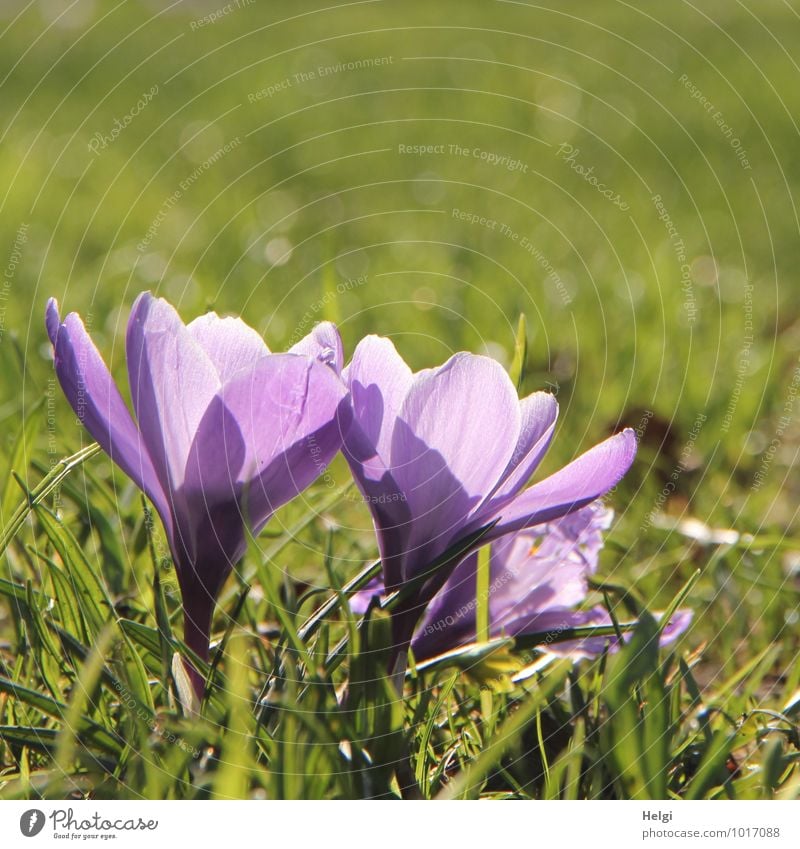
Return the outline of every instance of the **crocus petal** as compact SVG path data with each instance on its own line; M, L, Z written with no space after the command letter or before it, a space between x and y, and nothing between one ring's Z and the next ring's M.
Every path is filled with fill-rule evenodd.
M578 509L606 493L617 484L633 462L637 445L634 431L629 428L597 445L551 476L525 490L498 511L499 521L487 535L487 540L550 521ZM481 514L481 523L490 517L486 514Z
M366 612L372 599L376 597L379 598L384 595L386 591L383 578L379 575L369 581L363 588L352 595L349 600L349 605L352 611L357 614L362 615Z
M382 477L376 479L377 460L369 465L368 475L355 470L367 468L367 464L357 466L351 462L351 468L364 501L369 507L375 529L385 583L390 590L398 590L403 580L402 571L405 553L409 550L409 537L412 525L412 517L405 495L399 488L389 472L384 472ZM345 438L351 447L354 439L353 432L358 426L352 424ZM349 451L345 449L345 456L349 458Z
M51 298L47 301L45 316L45 325L51 344L55 349L58 332L61 326L61 321L57 302L55 298Z
M546 651L551 654L576 660L597 657L607 649L612 652L617 651L620 646L618 637L590 637L577 640L557 641L554 633L554 639L546 644ZM599 606L584 612L574 612L568 624L566 617L561 632L567 628L589 625L608 626L612 625L612 620L608 612L604 607ZM692 612L688 610L678 610L664 629L658 644L662 647L670 645L687 629L692 619ZM634 633L627 630L622 636L625 641L629 640ZM653 614L657 620L661 618L661 614Z
M99 352L89 336L79 316L71 312L61 324L56 301L52 298L48 303L46 313L46 326L54 349L55 369L67 400L91 435L117 464L152 500L169 529L170 517L165 496L142 438Z
M336 374L322 362L291 354L273 354L264 358L249 372L239 375L220 390L198 428L186 469L185 491L188 495L200 492L208 504L221 503L242 492L253 529L257 531L274 511L294 497L320 475L341 446L343 430L349 425L349 410L345 403L346 389Z
M217 370L199 343L195 340L172 307L162 299L156 299L144 292L135 302L129 319L126 348L131 392L140 430L164 490L174 499L182 484L189 452L201 421L221 385Z
M495 587L489 601L491 625L498 631L513 635L520 632L529 619L534 619L543 612L571 608L583 602L588 592L588 578L596 571L600 552L603 546L603 531L609 527L613 514L598 501L535 530L541 533L526 532L514 538L504 538L493 544L492 550L497 552L493 558L492 581L490 588Z
M693 619L693 612L688 609L678 609L673 615L662 631L660 642L660 646L664 647L672 644L688 629ZM657 613L656 617L659 622L662 616Z
M342 341L337 328L333 323L327 321L318 323L307 336L291 348L288 352L311 357L329 365L338 373L342 372L344 358Z
M204 351L216 369L221 383L225 383L240 370L252 368L258 360L269 353L269 349L259 334L239 318L233 317L220 317L212 311L197 318L187 325L188 332Z
M558 403L552 394L544 392L535 392L519 402L522 419L519 439L511 459L502 477L499 487L493 495L491 500L496 501L513 495L526 484L541 461L551 442L558 414Z
M358 344L350 364L342 374L350 391L353 421L345 437L343 452L363 497L371 511L387 586L395 590L402 581L402 556L407 549L411 523L411 515L407 500L388 468L393 428L403 402L413 382L413 374L389 339L372 335L366 337Z
M392 475L407 498L413 519L409 544L407 578L429 564L445 550L486 496L492 490L511 459L519 437L521 417L519 403L512 383L500 365L489 358L467 354L457 354L439 369L417 375L404 401L392 435L390 464Z
M354 423L360 432L361 442L353 445L353 460L357 463L368 460L375 455L381 460L381 472L386 470L389 461L393 429L397 417L414 380L412 371L398 353L390 339L371 335L361 340L356 348L350 365L344 370L343 375L350 391L354 415Z
M504 537L492 544L490 567L489 596L490 635L494 637L522 633L550 631L572 612L573 607L583 602L588 592L588 578L597 568L598 556L603 544L602 532L609 527L613 513L598 502L532 531ZM476 639L475 625L477 554L473 554L460 563L428 608L411 644L418 659L424 659Z

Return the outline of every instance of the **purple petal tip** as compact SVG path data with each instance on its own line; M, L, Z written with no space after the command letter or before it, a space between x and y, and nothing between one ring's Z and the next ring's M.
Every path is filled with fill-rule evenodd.
M55 298L50 298L47 303L45 317L45 322L46 328L51 344L55 345L57 333L61 323L57 302Z

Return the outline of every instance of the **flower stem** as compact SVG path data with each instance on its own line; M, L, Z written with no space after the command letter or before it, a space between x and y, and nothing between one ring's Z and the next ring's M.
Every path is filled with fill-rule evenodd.
M201 591L193 594L190 599L184 598L184 642L201 660L208 663L210 655L210 637L212 616L215 604L214 599L208 594ZM187 657L184 661L189 677L198 699L202 699L205 688L205 678Z

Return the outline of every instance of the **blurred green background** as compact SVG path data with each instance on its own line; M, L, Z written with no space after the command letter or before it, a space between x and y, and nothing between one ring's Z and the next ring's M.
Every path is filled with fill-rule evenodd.
M107 0L4 2L0 8L0 238L4 273L0 295L0 421L9 447L28 411L45 395L52 413L41 435L41 458L62 456L85 439L54 387L42 319L47 296L80 313L124 385L124 321L135 294L148 288L172 300L187 321L208 308L244 315L276 350L287 347L322 317L339 321L348 352L367 331L391 335L413 367L432 366L461 348L511 361L518 313L527 315L529 351L525 390L556 390L563 411L548 470L626 423L642 435L638 464L611 499L619 518L603 560L604 573L662 607L698 565L705 572L691 603L697 614L687 645L703 646L710 678L772 642L783 646L773 671L778 692L797 652L797 506L800 483L793 472L800 436L797 189L800 172L800 6L777 0L682 2L357 2L334 5L246 0L162 3ZM369 528L367 510L351 505L354 526Z

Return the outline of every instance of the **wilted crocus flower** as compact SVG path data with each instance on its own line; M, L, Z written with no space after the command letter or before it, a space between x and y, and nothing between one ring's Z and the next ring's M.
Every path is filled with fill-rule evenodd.
M47 306L46 325L54 350L55 368L66 397L84 426L112 459L149 497L162 519L176 567L183 600L186 644L207 661L211 621L215 601L229 572L246 550L248 529L257 534L275 510L290 500L320 475L339 448L350 417L345 388L335 372L341 367L341 345L333 325L320 325L288 354L272 354L258 334L241 320L209 313L185 325L169 303L143 292L133 306L127 329L126 356L135 422L79 315L71 312L62 323L54 299ZM196 669L189 670L196 691L203 686Z
M354 417L344 450L365 500L370 506L377 534L386 591L393 592L424 574L443 554L469 542L480 529L495 523L480 540L481 544L530 527L542 525L580 509L611 489L629 468L636 451L635 435L630 428L602 442L554 474L527 488L526 483L543 457L553 435L558 407L554 396L540 391L520 401L509 377L499 363L482 356L459 352L439 368L413 373L388 339L370 336L362 340L343 376L350 391ZM450 575L457 560L438 570L393 610L394 638L399 652L407 645L425 608Z
M575 610L585 600L589 590L588 579L595 573L603 540L602 532L609 527L613 513L598 502L538 528L502 538L491 545L488 589L489 637L536 635L538 646L547 652L577 659L599 655L607 645L613 652L620 642L613 635L567 640L562 639L572 629L587 625L613 625L608 611L600 605L587 610ZM476 552L461 562L428 607L414 634L411 645L417 660L423 661L477 640L476 619L477 606L476 593L478 558ZM682 610L674 615L662 632L661 643L665 645L675 640L689 625L692 613Z

